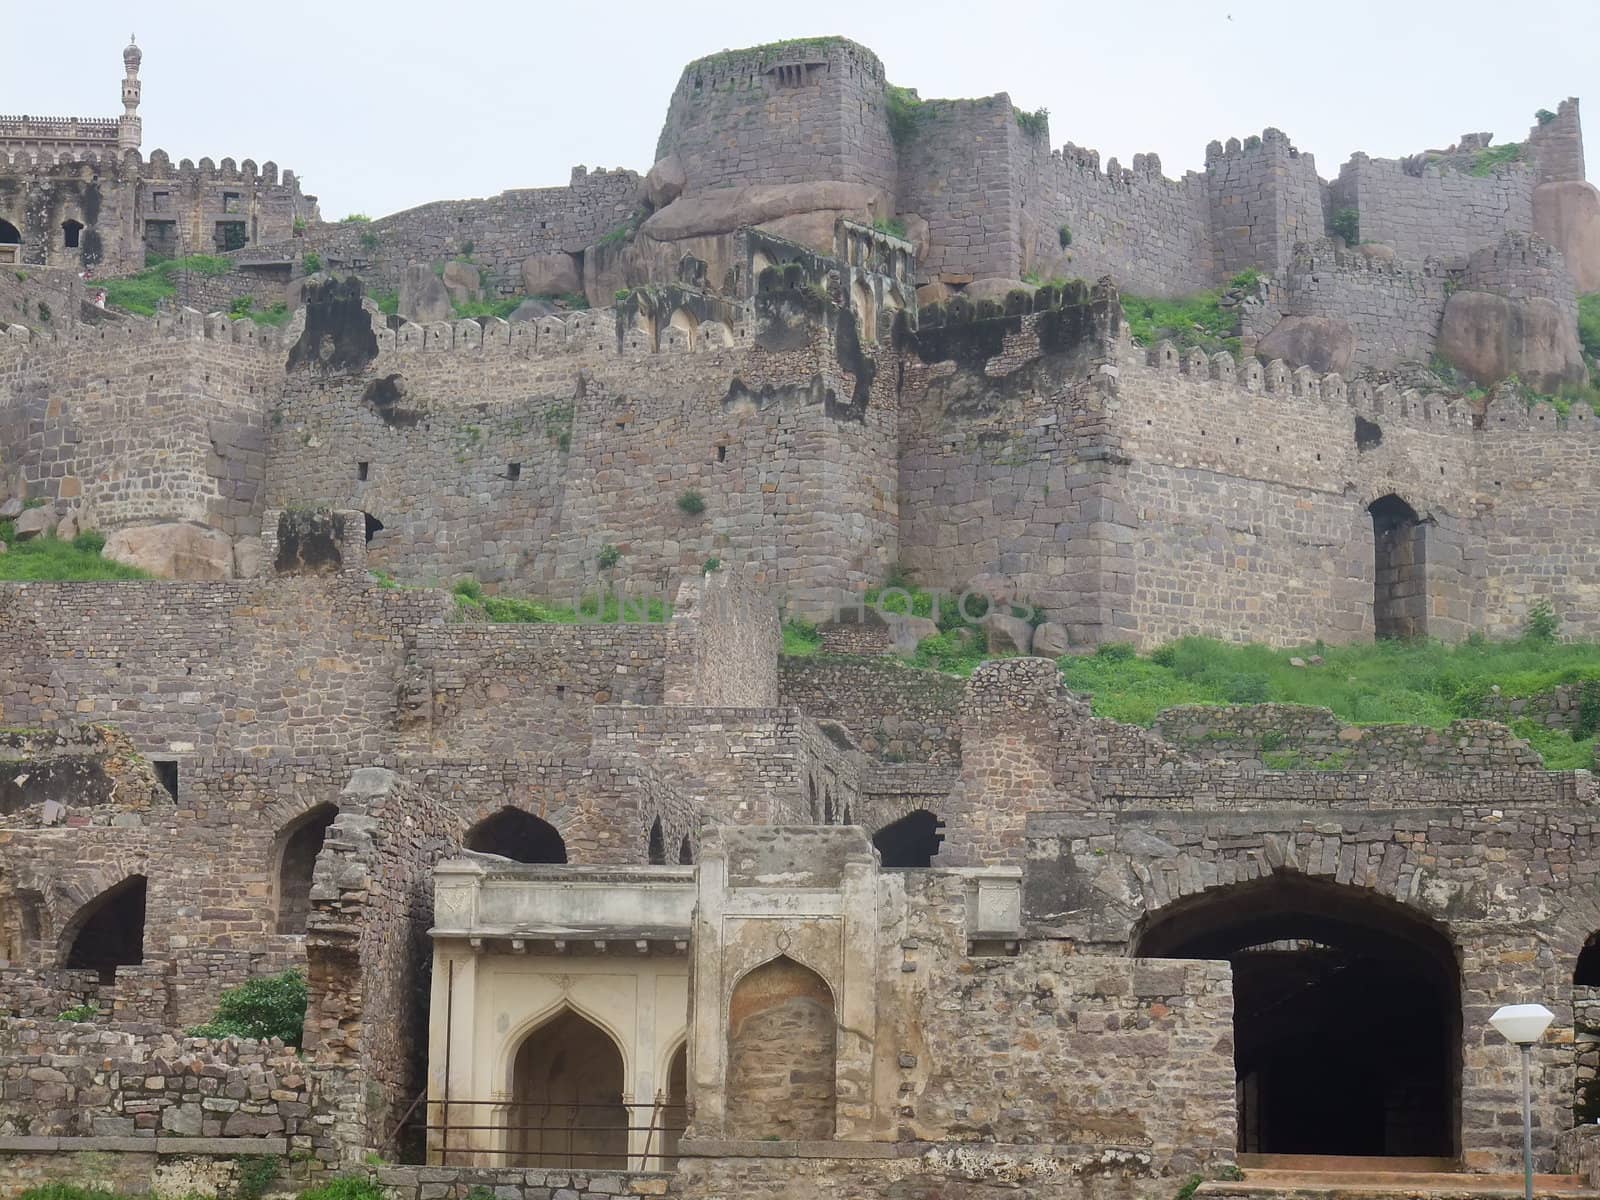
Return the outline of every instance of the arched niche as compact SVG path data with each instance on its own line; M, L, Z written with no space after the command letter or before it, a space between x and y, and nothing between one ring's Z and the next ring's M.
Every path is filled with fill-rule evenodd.
M276 840L274 861L275 865L276 928L278 933L293 935L305 933L310 912L310 895L315 863L324 845L327 832L338 815L338 808L331 803L318 805L297 818L280 831Z
M618 1170L627 1169L629 1112L624 1103L625 1064L620 1048L605 1030L571 1008L564 1008L526 1035L515 1054L512 1069L512 1103L506 1108L507 1165L582 1170Z
M883 827L873 838L873 845L878 850L883 868L930 868L943 842L943 822L930 811L918 809Z
M147 881L144 875L131 875L93 898L75 913L64 928L61 941L63 965L68 969L95 969L104 983L113 983L117 966L142 964L147 892Z
M737 984L730 998L726 1090L728 1137L749 1139L826 1140L834 1137L836 1121L837 1025L833 992L818 974L784 955L751 969Z
M492 854L527 864L563 864L568 861L566 849L560 834L550 823L517 808L505 808L479 822L467 832L464 842L465 848L479 853Z

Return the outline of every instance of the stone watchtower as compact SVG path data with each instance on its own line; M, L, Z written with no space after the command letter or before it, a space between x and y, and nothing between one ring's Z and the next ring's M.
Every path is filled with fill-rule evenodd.
M142 138L142 124L137 112L141 97L141 84L138 77L143 52L137 47L134 36L130 33L130 42L123 52L125 74L121 88L123 114L118 120L118 149L123 152L139 150Z

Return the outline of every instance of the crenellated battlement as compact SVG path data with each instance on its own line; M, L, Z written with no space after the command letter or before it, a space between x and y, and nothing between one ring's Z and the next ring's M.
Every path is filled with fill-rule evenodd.
M0 366L22 365L45 358L94 355L125 347L183 341L198 341L257 351L269 358L281 358L299 331L293 323L283 329L258 324L246 318L234 319L221 312L205 314L187 307L160 314L155 320L134 319L98 324L75 324L59 335L51 336L20 325L0 325Z

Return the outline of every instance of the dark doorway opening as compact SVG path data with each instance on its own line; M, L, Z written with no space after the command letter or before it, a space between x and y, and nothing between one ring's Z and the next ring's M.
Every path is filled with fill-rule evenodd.
M565 864L568 860L564 843L559 833L552 825L522 810L507 808L485 819L469 830L465 840L465 848L477 852L497 855L528 864Z
M383 522L369 513L363 513L364 521L364 540L368 545L372 542L376 534L384 529ZM367 464L362 463L361 478L365 480Z
M338 815L338 809L333 804L324 804L310 810L279 834L277 933L294 935L306 933L310 909L310 898L315 862L325 843L327 831Z
M1427 605L1425 524L1411 506L1391 493L1375 501L1369 506L1374 536L1374 631L1378 638L1404 638L1425 636L1427 632Z
M1589 938L1578 958L1573 979L1574 985L1600 988L1600 933L1596 933Z
M873 838L873 843L881 856L881 865L885 868L929 868L943 841L943 822L929 811L917 810L881 829Z
M174 800L178 799L179 787L179 772L177 760L152 760L152 766L159 782Z
M513 1067L513 1105L511 1111L510 1165L595 1170L621 1170L627 1165L629 1112L623 1103L624 1065L621 1053L607 1032L568 1008L529 1035L518 1050Z
M20 232L17 227L4 219L0 219L0 244L19 244L21 240Z
M69 219L62 224L63 242L63 247L67 249L74 249L79 248L82 231L84 227L81 222Z
M693 850L690 837L686 834L681 841L678 854L678 865L694 865Z
M1156 916L1134 942L1137 956L1224 959L1234 968L1234 1046L1241 1153L1452 1157L1459 1153L1461 1014L1459 969L1450 940L1426 919L1392 901L1347 887L1282 872L1268 879L1180 901Z
M142 964L147 885L145 876L135 874L106 890L92 900L72 918L65 933L67 968L95 970L103 983L114 983L116 966Z
M652 865L666 865L666 851L663 830L658 816L653 823L648 835L647 856L648 863Z

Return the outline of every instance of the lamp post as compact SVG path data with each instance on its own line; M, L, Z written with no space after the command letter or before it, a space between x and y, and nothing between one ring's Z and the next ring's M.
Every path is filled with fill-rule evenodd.
M1549 1009L1539 1004L1519 1004L1500 1007L1490 1018L1490 1024L1508 1041L1518 1046L1521 1052L1523 1127L1524 1185L1525 1200L1533 1200L1533 1172L1531 1118L1531 1052L1533 1045L1540 1040L1555 1016Z

